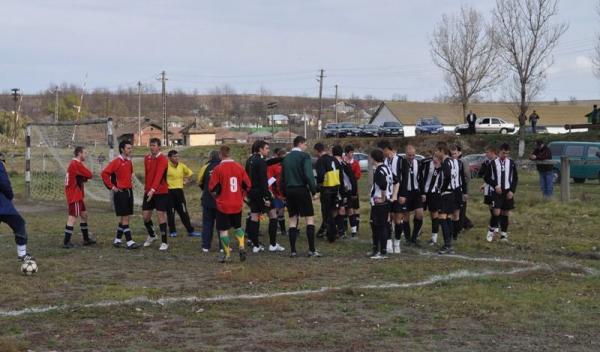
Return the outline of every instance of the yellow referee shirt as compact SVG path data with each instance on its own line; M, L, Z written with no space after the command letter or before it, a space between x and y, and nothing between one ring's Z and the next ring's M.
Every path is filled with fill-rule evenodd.
M168 164L167 177L168 189L183 189L184 185L184 178L190 178L193 174L192 170L183 163L179 162L176 167L170 160Z

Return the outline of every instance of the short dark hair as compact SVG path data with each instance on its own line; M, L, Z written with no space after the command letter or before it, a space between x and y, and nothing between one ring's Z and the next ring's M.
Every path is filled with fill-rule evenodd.
M377 144L377 148L381 149L382 150L387 149L392 150L392 148L391 143L387 140L380 140Z
M454 144L452 145L451 145L449 149L451 152L454 151L460 151L459 146Z
M80 153L82 153L85 148L82 146L76 146L73 153L76 158Z
M178 154L177 150L171 150L168 152L168 156L169 158Z
M119 153L122 153L127 145L132 145L131 141L127 140L124 140L120 142L118 147L119 149Z
M230 153L230 147L226 145L222 146L221 145L219 152L223 157L229 157Z
M370 155L373 160L380 163L384 161L384 155L382 149L375 149L371 151Z
M343 148L339 145L334 145L332 148L332 152L333 156L340 156L340 158L343 154Z
M510 149L511 149L509 144L508 143L504 143L500 146L500 150L506 151L510 151Z
M324 151L325 149L325 145L323 143L319 142L314 145L314 150L315 150L320 153Z
M355 149L354 148L352 145L346 145L344 148L344 152L347 154L351 152L354 152Z
M270 144L267 141L263 140L257 140L254 144L254 149L255 147L254 153L261 151L259 150Z
M279 157L284 157L287 152L285 148L277 148L275 151L275 155L277 155Z
M497 148L495 146L489 145L485 148L485 151L496 153L497 153Z
M155 144L160 147L161 145L161 140L158 138L151 138L149 142L149 144Z
M445 143L441 144L438 144L437 149L437 151L445 155L449 155L450 153L448 147Z
M293 141L293 146L296 147L301 144L306 142L308 140L305 137L301 136L296 136Z

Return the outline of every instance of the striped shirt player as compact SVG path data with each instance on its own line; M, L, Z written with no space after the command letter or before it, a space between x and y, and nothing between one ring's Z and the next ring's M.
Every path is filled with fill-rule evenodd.
M518 183L518 177L517 168L515 162L509 158L510 148L509 144L503 144L500 149L499 157L493 161L485 177L485 182L495 189L494 190L491 203L496 221L500 225L501 233L501 241L508 242L508 236L507 232L509 223L509 215L511 210L514 209L514 195L516 191ZM491 242L489 232L487 240ZM491 238L493 239L493 232Z
M84 187L85 182L92 178L92 173L84 164L87 156L87 152L84 147L79 146L74 149L74 157L68 166L65 181L65 194L68 205L68 216L67 223L65 227L64 235L63 248L67 249L75 247L71 242L71 237L73 233L74 225L78 218L81 220L80 227L84 240L83 245L92 245L97 242L89 237L87 221L87 213L84 201L85 194Z
M492 202L492 198L494 191L493 187L487 183L484 182L480 189L483 193L484 197L484 204L489 205L490 214L490 218L488 230L488 235L491 231L491 236L487 236L488 240L489 241L493 240L493 234L499 231L493 211ZM478 172L478 177L484 179L485 179L485 176L496 158L496 150L492 147L487 147L486 150L486 158L483 162Z
M460 160L460 150L458 146L454 145L451 149L452 158L451 159L452 168L451 177L451 183L454 194L454 199L456 204L456 208L452 216L452 235L454 240L457 240L459 234L462 229L462 225L460 219L460 215L461 211L465 206L468 195L468 186L462 160Z
M442 184L442 173L440 160L436 155L431 158L425 159L422 163L421 169L422 173L421 181L422 181L421 191L425 199L424 209L429 210L432 227L432 235L429 244L434 245L436 244L439 230L439 225L438 212L440 208L440 204L441 200L440 191Z
M371 206L370 221L372 232L372 248L371 259L377 259L386 258L387 252L388 222L390 210L390 205L393 194L393 175L391 170L384 162L383 151L376 149L371 152L371 157L374 162L375 169L373 177L373 182L370 193L370 202Z
M453 179L453 167L457 166L449 156L449 151L447 147L443 146L443 147L438 148L438 157L441 161L441 171L440 204L438 215L439 221L441 226L444 239L444 244L439 253L442 254L448 254L453 253L452 244L452 227L451 218L457 209L457 203L455 200L455 189L458 185L457 181ZM455 170L454 177L458 175Z
M418 236L420 234L423 221L423 205L421 187L421 164L415 157L416 149L411 145L406 146L406 157L403 159L401 183L399 192L401 208L404 214L403 230L407 243L417 245ZM410 219L410 213L415 212L414 219L414 228L411 236Z
M393 179L393 193L391 203L392 222L389 226L388 230L387 253L400 254L400 241L403 230L402 222L404 217L401 206L398 199L398 195L402 178L402 172L403 158L393 150L389 141L387 140L382 140L377 145L381 150L382 148L385 158L384 162L391 172ZM392 223L394 223L394 239L391 238L392 229Z

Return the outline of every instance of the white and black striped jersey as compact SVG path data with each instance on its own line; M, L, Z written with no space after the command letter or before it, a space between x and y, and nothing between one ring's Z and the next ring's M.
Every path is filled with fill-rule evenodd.
M485 179L485 176L493 163L496 159L488 159L484 160L478 172L478 176ZM494 188L490 186L486 181L484 184L484 196L491 196L494 191Z
M385 164L381 164L375 169L373 177L373 184L371 188L370 197L370 202L372 206L376 205L375 198L379 198L387 201L391 199L393 191L393 176L391 171L389 167Z
M465 194L467 193L467 184L464 170L462 161L458 159L450 158L451 170L451 190L459 190Z
M452 175L453 165L451 157L447 157L442 161L441 170L442 185L440 188L440 193L442 194L449 193L453 192L452 183Z
M403 158L402 163L402 172L403 172L401 180L400 191L400 195L405 196L412 192L420 192L421 165L417 159L410 160L407 158Z
M384 160L384 164L389 168L392 173L393 179L393 185L401 183L402 179L402 174L403 158L401 155L397 154L391 158L387 158Z
M428 159L423 160L421 167L422 172L421 181L421 193L424 194L439 193L442 185L442 172L441 167L436 169L432 159L428 158Z
M512 159L507 158L503 160L497 157L491 164L485 177L485 182L489 184L494 190L497 185L501 186L502 191L507 191L516 192L518 181L518 176L516 164Z

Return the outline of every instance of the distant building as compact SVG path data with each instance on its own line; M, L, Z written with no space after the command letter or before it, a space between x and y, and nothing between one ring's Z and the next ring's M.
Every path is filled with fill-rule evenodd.
M248 143L253 143L258 140L261 140L270 141L273 139L273 135L269 132L263 131L258 131L253 133L248 136Z
M289 121L289 120L288 116L280 114L276 114L272 115L268 115L267 117L269 126L272 122L275 126L279 126L288 125Z
M276 133L273 136L272 142L274 143L278 143L285 144L292 143L293 139L299 135L289 131L280 131Z
M216 131L216 144L225 144L234 143L232 144L239 143L244 144L248 142L248 137L249 133L247 132L230 131L226 129L221 129Z
M344 101L340 101L336 104L332 105L327 108L330 110L337 111L337 113L346 114L354 112L356 108L355 105L348 103Z
M198 128L187 128L182 130L183 140L183 145L188 146L197 146L216 145L216 133L214 130Z

